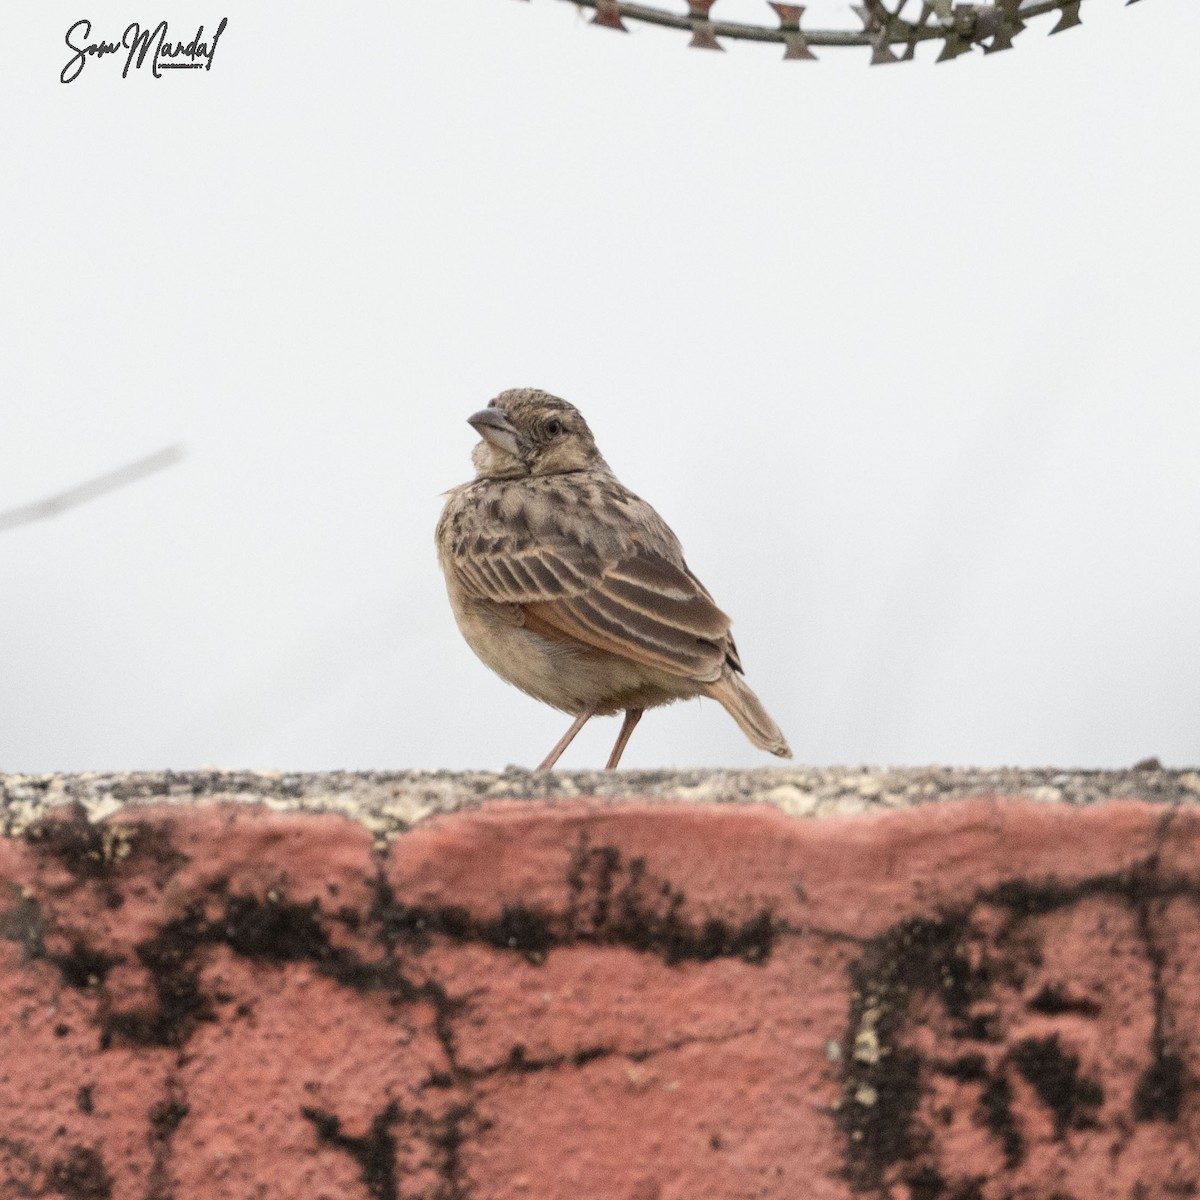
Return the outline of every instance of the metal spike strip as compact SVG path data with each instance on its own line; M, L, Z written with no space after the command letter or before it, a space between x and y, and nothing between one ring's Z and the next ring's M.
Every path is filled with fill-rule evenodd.
M628 32L627 27L623 24L618 0L596 0L594 16L591 23L623 32Z
M917 35L918 30L927 26L938 14L933 0L924 0L921 15L918 20L909 27L906 47L904 52L897 61L911 61L915 56L916 45L919 39Z
M689 0L689 18L692 30L692 38L689 44L692 48L706 49L720 51L724 49L716 39L712 23L708 15L716 0Z
M1054 29L1050 30L1052 35L1059 33L1070 27L1076 26L1082 23L1079 11L1081 4L1081 0L1070 0L1070 2L1062 4L1060 18Z
M881 6L869 1L863 5L852 5L853 10L864 24L864 32L872 36L872 52L871 65L886 65L900 61L891 50L891 14L884 10L880 12Z
M778 26L712 20L711 11L718 0L687 0L687 15L658 8L637 0L568 0L579 8L592 10L591 23L628 33L627 20L691 31L690 47L722 51L721 38L783 44L785 60L816 60L813 46L870 46L872 66L913 60L918 42L942 41L938 62L948 61L978 47L985 55L1008 50L1031 18L1049 14L1058 14L1052 35L1081 24L1082 0L986 0L968 3L963 0L923 0L921 15L915 20L900 18L907 0L895 0L894 12L881 0L862 0L847 7L859 16L863 29L802 29L805 5L766 0L778 19ZM1126 0L1127 6L1140 0Z
M776 13L780 22L780 30L783 34L786 48L784 59L803 59L816 60L817 56L809 49L807 40L799 26L805 10L804 6L779 3L774 0L769 0L770 6Z

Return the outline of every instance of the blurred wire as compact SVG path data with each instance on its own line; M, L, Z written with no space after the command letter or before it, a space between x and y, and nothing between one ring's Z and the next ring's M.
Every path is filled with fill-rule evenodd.
M579 8L594 9L593 24L628 33L627 20L692 31L691 48L722 50L721 38L784 44L784 59L817 59L810 46L871 46L873 66L913 60L917 43L938 40L944 43L937 62L950 60L977 47L988 54L1013 48L1014 38L1024 30L1028 19L1054 13L1059 18L1051 34L1082 24L1080 10L1083 0L894 0L894 7L888 7L889 0L864 0L844 7L858 15L863 29L801 27L807 6L768 0L779 25L711 20L710 11L717 0L686 0L688 12L632 0L572 0ZM906 18L901 15L919 5L921 11ZM893 47L906 47L900 56Z
M0 513L0 532L34 521L56 516L68 509L90 501L104 494L125 486L178 463L185 456L181 446L174 445L40 501Z

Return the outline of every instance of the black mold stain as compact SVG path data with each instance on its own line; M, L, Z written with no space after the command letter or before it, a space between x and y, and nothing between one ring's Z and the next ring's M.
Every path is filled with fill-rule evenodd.
M97 1150L73 1144L64 1156L56 1159L49 1169L47 1182L50 1187L66 1200L111 1200L114 1182Z
M1189 1200L1193 1197L1200 1195L1200 1180L1194 1179L1182 1180L1176 1179L1167 1181L1162 1185L1165 1196L1176 1197L1180 1200ZM1136 1191L1133 1196L1133 1200L1137 1200Z
M952 1193L948 1200L983 1200L983 1189L984 1179L973 1179L961 1185Z
M22 947L22 964L27 963L43 957L46 922L40 906L35 899L24 894L21 889L13 887L13 907L0 912L0 938L18 942Z
M535 1075L548 1070L561 1070L565 1067L580 1068L604 1058L621 1057L632 1063L645 1062L664 1052L703 1042L714 1043L723 1042L727 1039L719 1035L711 1037L691 1037L681 1038L639 1050L623 1050L613 1045L580 1046L566 1054L547 1055L540 1058L531 1058L525 1044L519 1041L509 1051L509 1055L501 1062L485 1067L460 1068L460 1079L471 1081L490 1079L496 1074ZM446 1079L443 1085L435 1078L430 1080L430 1086L447 1086L453 1081ZM746 1031L735 1031L732 1036L737 1037Z
M1028 1003L1028 1010L1051 1016L1071 1013L1091 1018L1099 1017L1101 1009L1099 1004L1087 997L1071 997L1061 985L1046 984Z
M855 1187L878 1190L888 1169L897 1162L913 1157L920 1137L914 1119L921 1095L921 1056L898 1041L913 1000L923 995L939 995L951 1017L962 1020L972 999L981 986L970 970L961 941L966 931L965 913L950 913L940 920L908 918L867 943L863 956L851 967L852 999L846 1044L853 1049L848 1057L839 1122L847 1137L847 1174ZM867 1046L861 1056L858 1049L865 1039Z
M1151 897L1140 896L1136 905L1137 926L1150 962L1152 995L1154 1012L1151 1040L1152 1061L1139 1082L1134 1099L1134 1117L1144 1121L1155 1120L1178 1121L1184 1092L1189 1082L1185 1065L1181 1056L1168 1048L1168 1010L1165 986L1163 980L1166 956L1154 933L1150 912Z
M1054 1115L1056 1137L1061 1138L1068 1129L1094 1126L1096 1111L1104 1101L1104 1091L1097 1081L1079 1075L1079 1057L1061 1048L1058 1034L1039 1039L1026 1039L1018 1043L1010 1053L1015 1066L1036 1091L1039 1097Z
M25 832L25 840L32 847L62 864L77 879L97 879L113 869L113 861L104 837L104 826L90 822L83 806L77 802L72 804L60 815L46 816L31 825Z
M513 906L503 909L500 918L494 921L475 923L477 938L493 948L513 950L535 958L543 955L556 944L549 920L540 913L522 906Z
M773 915L767 908L738 924L712 918L696 924L684 918L685 893L650 875L644 858L636 857L625 864L619 848L609 845L590 847L585 836L580 841L567 871L569 898L566 916L569 940L624 945L636 951L656 955L669 964L691 961L706 962L721 958L739 958L752 963L766 962L773 952L777 934Z
M558 1070L570 1065L577 1068L618 1053L615 1047L607 1045L578 1048L573 1052L537 1058L530 1057L524 1044L518 1043L511 1047L508 1057L500 1065L466 1072L471 1079L485 1078L500 1073L530 1075L549 1070ZM627 1053L626 1057L632 1061L640 1061L637 1053Z
M152 865L159 877L170 877L187 858L173 846L169 829L147 823L131 821L92 824L83 805L77 802L31 824L24 834L25 842L43 856L52 858L66 868L76 880L110 883L113 878L133 868L140 870ZM115 907L120 901L119 894L110 891L109 898Z
M80 1112L86 1115L91 1115L94 1111L94 1084L82 1085L78 1090L76 1096L76 1104Z
M1174 1122L1179 1120L1186 1081L1186 1068L1183 1060L1178 1054L1163 1052L1142 1076L1135 1093L1134 1104L1134 1115L1138 1121L1164 1120Z
M1061 911L1092 897L1105 897L1132 910L1151 967L1155 1020L1150 1049L1152 1061L1139 1084L1132 1110L1136 1120L1179 1120L1182 1100L1193 1085L1181 1055L1174 1049L1171 1013L1162 979L1167 957L1156 941L1152 915L1166 900L1186 896L1200 903L1200 887L1187 878L1159 874L1155 856L1135 868L1070 884L1013 880L979 892L971 904L938 917L905 920L869 941L851 973L848 1046L838 1120L846 1137L845 1174L857 1191L884 1195L897 1167L922 1168L925 1148L936 1135L917 1118L927 1071L982 1085L975 1117L1002 1145L1007 1170L1020 1166L1026 1154L1025 1138L1014 1114L1010 1071L1019 1071L1053 1115L1056 1135L1096 1125L1105 1095L1100 1083L1079 1073L1079 1059L1054 1036L1021 1041L989 1069L984 1056L970 1052L945 1060L927 1062L903 1041L913 1003L937 996L956 1040L1003 1043L997 1016L983 1004L998 983L1016 989L1024 984L1021 965L984 957L972 968L961 945L977 905L1007 910L1007 920L996 945L1011 944L1025 919ZM1068 1014L1095 1019L1102 1007L1091 998L1072 996L1062 985L1045 984L1026 1004L1030 1010L1048 1016ZM1039 948L1030 946L1026 961L1036 963Z
M158 935L135 946L136 955L147 971L155 993L156 1005L150 1010L110 1011L102 1014L101 1049L107 1049L116 1040L129 1044L144 1046L178 1046L185 1042L199 1022L215 1019L211 1001L201 992L198 968L193 961L197 950L206 940L207 928L199 906L193 906L186 915L163 926Z
M313 964L319 972L356 991L387 990L403 1001L425 999L435 1007L448 1046L448 1019L457 1009L435 983L412 984L390 959L376 964L364 963L352 951L332 946L315 903L291 904L279 897L263 900L247 895L226 896L223 912L209 920L200 904L193 905L179 918L164 925L156 936L135 946L136 955L148 972L156 997L154 1008L107 1012L103 1018L102 1048L117 1040L133 1045L181 1046L200 1022L215 1020L214 998L202 992L196 958L203 947L223 945L245 959L272 964L307 962Z
M208 902L197 902L133 949L153 987L154 1003L123 1010L111 1009L102 993L107 973L122 960L90 947L76 937L69 952L50 957L68 987L101 989L101 1045L183 1046L199 1023L216 1019L214 1001L201 987L198 957L203 947L223 945L242 958L267 963L306 962L331 979L358 992L384 990L400 1002L428 1001L435 1011L435 1031L455 1072L454 1019L466 1002L450 998L435 981L412 982L399 967L396 949L419 953L438 937L520 953L536 964L556 947L584 943L625 946L660 957L669 964L736 957L755 964L768 960L779 932L769 911L763 910L740 924L715 918L693 923L683 916L684 894L649 875L643 859L624 864L616 847L591 848L583 840L566 870L570 898L566 913L546 913L524 905L508 905L497 918L480 918L461 907L422 908L399 903L381 873L367 920L377 926L386 957L372 964L329 941L328 920L316 900L296 905L279 896L222 895L223 883L213 885ZM105 880L127 862L150 860L171 867L186 859L171 846L167 827L127 823L111 827L92 825L78 804L67 818L44 819L26 832L30 844L61 861L78 880ZM45 957L36 907L20 922L24 937ZM333 919L350 924L344 904ZM209 916L213 902L223 902L223 912Z
M978 1054L963 1055L948 1063L939 1064L938 1070L943 1074L962 1082L983 1082L988 1076L986 1061L982 1055Z
M90 948L78 939L73 939L70 952L63 954L46 954L45 959L57 967L66 986L81 990L103 984L112 968L125 961L122 956L115 956Z
M931 1167L925 1166L905 1178L905 1182L909 1188L910 1200L943 1200L947 1190L947 1184L943 1176Z
M468 1200L469 1189L464 1182L461 1149L466 1139L468 1124L475 1121L473 1112L468 1105L453 1105L443 1116L435 1118L420 1110L405 1112L394 1100L374 1117L366 1134L355 1137L344 1132L340 1118L328 1110L304 1106L302 1116L312 1124L319 1143L346 1152L358 1165L361 1178L371 1200L402 1200L401 1185L405 1171L400 1154L411 1149L410 1140L428 1146L429 1154L418 1161L421 1168L434 1168L439 1178L434 1193L421 1193L430 1200Z
M589 847L584 839L573 856L567 871L569 898L565 913L547 913L522 905L506 906L498 919L479 919L460 906L423 907L398 903L386 888L371 914L382 923L388 940L418 953L428 948L435 936L462 943L474 942L522 954L536 964L555 948L579 944L618 945L661 958L670 966L686 961L707 962L723 957L761 964L771 957L778 933L771 911L763 910L739 924L715 918L693 923L684 917L685 894L648 875L644 859L636 858L625 865L616 846Z
M982 1122L1003 1147L1006 1168L1010 1170L1020 1165L1024 1158L1025 1148L1022 1134L1012 1110L1012 1087L1002 1067L998 1072L988 1077L980 1096L979 1105Z
M306 1107L301 1110L304 1117L312 1123L320 1143L343 1150L357 1163L363 1181L371 1200L398 1200L397 1159L397 1141L391 1129L400 1122L402 1114L397 1104L393 1101L373 1119L368 1133L360 1138L348 1135L342 1131L340 1119L336 1115L320 1109Z
M407 905L395 900L392 890L385 880L379 880L371 917L381 924L384 935L390 945L400 945L418 953L428 949L434 936L442 936L454 941L463 942L474 940L474 920L466 909L456 906L444 906L433 909Z
M440 1172L443 1183L435 1200L468 1200L468 1188L464 1182L461 1149L466 1138L465 1123L476 1119L472 1110L468 1105L458 1105L451 1108L430 1135L430 1143L441 1153Z
M604 1057L613 1052L613 1047L598 1046L589 1048L578 1049L571 1055L571 1062L574 1067L581 1067L588 1063Z
M249 960L268 963L302 962L327 962L333 957L328 935L318 919L319 909L315 900L305 904L290 904L270 897L264 902L248 895L232 895L227 899L225 912L219 921L214 921L206 932L207 939L226 945L235 953Z
M190 1111L180 1087L172 1080L168 1085L166 1097L151 1107L147 1113L148 1123L147 1139L152 1159L152 1163L147 1200L174 1200L174 1185L170 1172L174 1135Z

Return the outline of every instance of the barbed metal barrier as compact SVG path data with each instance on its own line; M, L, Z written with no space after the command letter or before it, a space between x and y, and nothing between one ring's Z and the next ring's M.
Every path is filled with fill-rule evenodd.
M1082 23L1080 11L1083 0L996 0L992 3L965 3L954 0L866 0L846 7L856 15L862 28L806 28L803 23L806 6L765 0L776 16L775 25L714 20L711 13L718 0L685 0L687 13L629 0L567 0L593 13L590 23L628 33L628 21L689 31L692 48L722 50L721 39L781 44L787 60L817 59L812 47L870 47L872 66L913 60L918 43L941 41L937 62L948 61L979 47L986 55L1010 49L1030 19L1051 15L1057 18L1049 34L1056 34ZM1127 6L1140 0L1126 0Z

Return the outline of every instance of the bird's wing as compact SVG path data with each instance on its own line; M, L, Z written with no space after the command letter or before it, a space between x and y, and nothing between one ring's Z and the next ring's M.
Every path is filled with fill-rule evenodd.
M597 579L583 592L523 604L527 626L548 636L566 637L676 675L708 682L720 677L727 653L729 619L695 583L690 574L658 555L644 551L605 566Z
M461 581L469 593L496 604L520 607L526 627L556 640L581 643L683 677L708 682L718 678L728 657L737 662L729 634L730 621L685 566L671 561L669 544L659 551L633 533L622 546L599 547L562 530L548 537L494 527L466 538L453 558Z

